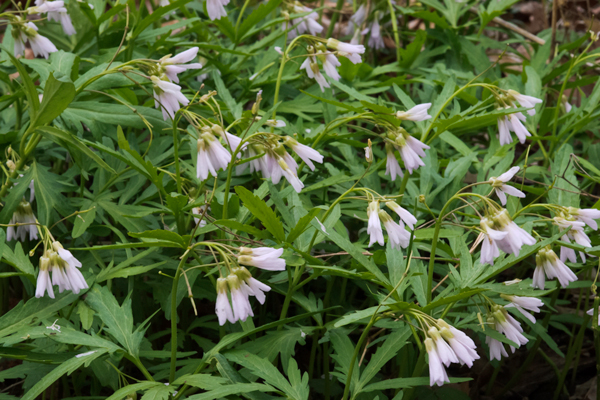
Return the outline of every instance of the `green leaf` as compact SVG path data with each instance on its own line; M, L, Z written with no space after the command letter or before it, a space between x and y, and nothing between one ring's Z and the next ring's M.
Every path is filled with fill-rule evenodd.
M30 169L24 173L22 177L16 179L15 183L9 192L8 196L3 199L4 205L0 213L0 223L7 224L12 217L14 212L19 205L32 179L33 171Z
M14 247L14 250L11 250L9 246L3 245L3 249L2 256L4 262L12 266L25 275L33 285L36 283L36 277L34 267L31 262L29 257L23 251L21 243L17 242ZM4 235L4 231L2 231L2 235Z
M141 399L142 400L167 400L175 391L175 387L169 386L163 384L163 385L151 388L145 392Z
M96 207L91 200L85 200L80 210L80 213L75 217L72 235L74 239L80 237L89 227L93 222L95 218L96 214Z
M206 390L212 390L224 385L227 383L227 380L224 378L207 374L195 374L191 375L187 374L180 377L173 382L174 385L181 385L185 384L196 387Z
M141 325L134 333L133 328L133 320L130 297L126 298L120 307L115 298L108 288L95 285L89 290L85 301L90 307L96 311L97 315L103 322L106 326L105 330L117 340L125 349L128 353L137 358L145 329Z
M290 244L294 242L307 228L310 224L313 219L320 213L320 209L316 208L310 211L309 213L302 217L300 219L294 228L290 231L286 240Z
M272 237L266 231L262 230L250 225L244 224L240 222L233 220L224 220L220 219L213 222L213 224L227 227L237 231L245 232L251 234L256 238L261 239L266 239Z
M132 46L135 40L144 30L155 22L161 19L165 15L176 9L181 7L185 5L192 0L178 0L168 5L159 7L153 12L142 20L140 22L135 28L132 35L131 43L128 45Z
M105 400L121 400L132 394L136 393L139 391L146 390L155 387L159 386L164 386L164 384L160 382L143 381L138 383L126 386L118 390L111 395Z
M69 374L69 375L83 365L89 366L92 361L105 354L109 350L103 349L97 349L99 350L94 350L92 354L81 356L76 356L61 364L35 384L31 389L26 392L22 398L22 400L34 400L48 388L53 383L65 374Z
M130 237L145 239L143 238L157 239L163 241L169 241L177 244L183 248L187 247L186 241L178 234L174 232L165 230L153 230L151 231L146 231L137 233L135 232L130 232L128 233Z
M36 118L31 124L35 126L41 126L51 122L65 110L75 97L75 87L73 83L64 78L57 80L52 73L46 82L44 90L42 102Z
M189 400L211 400L224 398L227 396L237 394L246 394L254 391L267 392L271 391L275 391L275 389L268 385L255 383L238 383L224 386L209 391L205 393L193 395L186 398Z
M24 92L28 103L30 107L30 119L33 120L37 117L38 111L40 107L39 98L33 82L26 70L16 57L14 56L12 51L7 50L4 46L0 46L3 50L3 54L8 56L13 64L16 68L23 83L24 87Z
M285 239L284 231L280 221L276 216L272 209L266 205L266 203L247 189L241 186L236 186L235 190L244 205L251 213L254 216L261 221L264 227L276 238L278 242L283 242Z
M252 12L249 16L244 19L238 30L235 35L236 39L236 43L239 43L245 36L248 31L253 28L261 21L267 17L283 0L271 0L266 4L261 4L255 9Z
M400 53L401 59L399 63L403 68L409 68L414 62L418 56L421 52L423 45L427 39L427 35L426 31L422 30L417 30L415 37L411 43L403 49L400 49Z
M77 314L79 315L82 327L85 330L89 330L91 327L93 322L93 318L95 314L94 310L88 307L85 302L78 302Z
M74 149L81 152L94 161L101 167L111 173L116 174L116 171L112 168L96 153L90 149L76 136L68 132L53 127L45 126L43 127L38 127L36 130L44 136L60 145L73 146Z
M430 382L429 377L412 377L408 378L398 378L386 380L371 384L367 386L363 389L363 392L368 392L385 390L390 389L400 389L411 388L415 386L429 386ZM472 378L450 378L450 383L457 383L466 382L472 380Z

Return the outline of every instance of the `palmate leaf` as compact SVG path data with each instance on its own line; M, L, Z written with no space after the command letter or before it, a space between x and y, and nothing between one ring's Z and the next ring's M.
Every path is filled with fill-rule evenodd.
M117 301L108 288L95 285L89 290L88 295L85 300L88 305L96 311L97 315L103 322L106 326L105 330L117 340L125 349L128 353L137 358L146 327L140 325L134 332L133 327L133 320L130 297L126 298L120 307Z

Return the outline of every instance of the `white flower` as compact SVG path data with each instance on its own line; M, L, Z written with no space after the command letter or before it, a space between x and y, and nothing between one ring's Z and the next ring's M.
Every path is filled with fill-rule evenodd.
M76 33L76 31L73 25L70 17L67 12L66 8L62 7L59 3L65 4L63 1L54 1L50 2L43 0L36 0L35 3L37 7L34 8L38 9L42 9L46 11L38 11L42 13L48 12L48 21L56 21L61 23L64 32L68 35L72 35ZM92 5L89 7L93 9Z
M592 309L588 310L586 313L591 316L593 316L594 312L594 311L593 307ZM598 319L598 325L600 325L600 310L599 308Z
M326 74L331 78L337 81L339 81L341 77L337 71L337 67L341 66L341 64L335 55L330 53L324 54L321 51L317 52L317 56L320 56L323 64L323 68Z
M486 343L490 350L490 361L495 359L500 361L502 356L509 357L502 342L492 338L490 336L486 336Z
M57 49L49 39L37 33L38 28L31 22L27 22L23 24L12 24L13 29L12 33L14 41L14 52L15 56L22 55L25 51L25 44L28 40L35 56L42 56L47 59L50 53L58 51Z
M567 287L569 283L577 280L577 277L571 270L556 254L550 247L541 248L536 256L536 268L533 275L532 286L535 288L545 289L545 275L550 279L557 278L562 287ZM575 256L574 251L572 256Z
M387 201L386 206L398 214L402 221L412 230L414 230L414 226L417 222L417 219L408 211L393 201Z
M531 297L512 296L508 295L501 294L501 297L510 302L505 308L509 308L513 307L520 311L522 315L529 319L533 323L537 322L536 321L535 317L526 311L527 310L533 311L535 313L540 313L540 308L544 305L542 301L537 298Z
M261 305L265 303L266 297L265 293L272 289L268 286L253 278L249 271L244 267L240 267L238 268L234 268L233 271L238 277L242 281L246 284L245 288L249 295L254 295Z
M527 197L522 191L521 191L511 186L504 184L511 180L521 167L515 166L508 171L502 174L498 178L492 177L488 180L494 189L496 194L501 201L502 205L506 205L507 199L506 194L521 198Z
M212 20L220 19L227 16L226 10L225 10L224 6L228 4L230 0L206 0L206 6L209 17Z
M286 127L286 122L282 120L270 119L265 122L265 125L272 127L279 128Z
M391 244L392 248L398 248L398 246L402 248L408 247L410 240L410 233L404 228L404 224L401 220L399 225L391 219L392 218L383 210L379 210L379 216L388 234L388 237Z
M561 102L564 108L566 113L568 113L572 110L572 106L564 96Z
M497 241L504 239L508 233L506 232L502 232L491 228L494 226L493 221L485 217L480 220L480 226L484 233L482 244L480 263L493 265L495 259L500 255Z
M150 76L153 83L153 89L155 101L155 107L161 109L165 121L170 117L172 120L175 116L175 112L180 109L180 104L186 107L189 103L189 101L181 92L181 87L173 83L162 80L155 76Z
M594 230L598 230L598 225L595 219L600 219L600 210L594 209L580 209L572 207L568 207L567 212L577 220L583 222Z
M308 31L311 35L316 36L324 30L323 26L318 23L319 15L311 9L297 2L292 7L292 13L299 14L309 12L308 15L298 18L294 18L291 23L291 26L288 32L288 39L292 39ZM282 23L282 29L286 31L286 24Z
M467 366L472 367L474 360L479 359L480 358L476 351L476 346L472 339L463 332L449 325L439 318L438 323L441 327L440 332L441 336L446 340L454 352L460 363Z
M237 322L236 321L227 295L228 289L227 279L223 278L217 278L217 297L216 301L215 312L218 318L220 326L224 325L226 321L233 323Z
M205 130L200 136L197 143L198 152L197 157L197 178L203 181L207 179L210 174L215 177L217 176L220 169L226 170L231 160L231 155L222 145L213 134Z
M24 242L28 237L30 241L38 240L38 235L37 222L30 203L22 200L15 210L7 228L6 241L17 240Z
M431 118L431 116L427 113L432 104L430 103L424 103L415 106L408 110L403 112L398 110L396 113L396 118L401 120L416 121L423 121Z
M366 18L366 7L363 3L354 14L350 18L345 30L345 35L352 35L356 29L360 29Z
M248 297L247 285L239 279L237 275L233 274L229 274L226 279L230 290L232 307L235 320L245 321L248 316L254 316Z
M510 129L511 125L509 120L507 116L503 116L498 119L499 139L499 141L501 146L512 143L512 137L510 134Z
M283 52L281 47L277 46L276 47L275 45L274 50L281 55L283 55Z
M349 60L354 64L357 64L362 62L361 54L364 54L366 48L362 45L352 44L341 42L333 38L329 38L326 44L328 48L338 51L338 55L346 57Z
M241 247L238 257L238 263L266 270L275 271L281 271L285 270L286 264L284 259L280 258L283 253L283 248L275 249L266 247L252 248Z
M316 150L306 145L300 143L291 137L287 136L284 140L284 144L293 150L306 164L313 171L316 169L312 161L322 164L323 162L323 156Z
M429 358L429 366L430 382L430 386L436 385L441 386L445 383L450 382L445 369L439 356L437 352L436 346L432 339L428 337L424 341Z
M430 147L409 135L402 134L397 136L396 146L404 162L406 168L410 174L421 166L425 165L421 158L426 156L424 150L430 149Z
M509 114L510 128L517 136L521 144L525 143L527 137L530 137L531 135L522 123L521 121L525 122L525 118L522 113L518 112L518 113Z
M370 236L370 240L369 247L373 245L376 242L383 246L384 244L384 240L383 233L379 217L379 205L377 201L369 202L367 213L368 217L368 223L367 232Z
M278 159L278 164L283 175L289 183L290 183L297 193L300 193L304 185L300 179L299 179L295 170L290 169L289 162L287 163L281 158ZM291 159L295 163L296 162Z
M508 95L518 102L521 106L527 108L531 109L527 111L529 115L535 115L535 105L543 102L543 100L534 97L521 94L511 89L508 91Z
M185 64L196 59L199 48L197 47L193 47L173 57L167 56L160 59L160 64L168 78L172 81L178 83L179 80L177 75L189 69L201 69L203 66L199 63Z
M49 274L50 270L50 260L43 255L39 261L39 273L37 279L35 296L38 298L43 297L46 291L47 291L50 298L55 298L52 285Z
M427 333L434 340L436 351L438 355L441 362L447 367L452 363L460 363L455 353L446 341L442 337L436 327L430 327Z
M591 240L584 231L585 222L574 220L568 220L560 216L554 217L554 223L562 230L567 228L571 228L566 234L562 236L561 241L568 243L572 240L584 247L591 247ZM568 259L572 262L576 263L576 254L574 250L562 246L561 251L561 259L564 263ZM579 252L583 262L587 260L584 252Z
M230 133L225 131L221 126L214 124L211 127L212 132L219 135L230 148L233 152L238 148L242 141L242 139ZM242 150L244 150L248 147L246 143L242 146ZM239 152L236 157L240 158L241 154Z
M510 217L507 210L504 209L492 217L495 226L499 231L507 233L505 237L496 241L501 250L508 254L518 255L523 245L533 245L537 242L532 236L513 222Z
M83 265L72 255L70 251L64 249L60 243L55 241L52 244L53 249L46 250L45 255L50 261L50 266L49 268L52 272L52 285L59 285L59 292L61 293L65 290L70 290L77 294L83 289L87 289L88 286L83 276L79 270Z
M404 176L403 172L395 155L393 146L386 143L386 174L391 176L392 181L395 181L398 176L403 177Z
M492 313L493 317L496 322L496 328L499 332L503 334L510 340L516 343L518 346L526 344L529 340L524 336L522 334L523 330L519 322L514 319L503 307L497 306L497 310ZM515 349L514 347L510 346L512 352L514 353Z
M302 64L300 68L305 70L309 78L316 80L320 87L322 92L324 92L324 88L329 88L330 86L321 73L315 57L311 55L312 56L308 56Z
M26 10L28 14L33 14L40 13L38 14L53 12L65 12L67 11L64 5L64 1L36 1L36 7L30 7Z
M373 48L373 49L377 50L385 48L385 44L381 35L380 28L381 30L378 20L374 20L371 24L370 27L363 30L362 34L365 35L370 31L370 36L368 42L369 47Z

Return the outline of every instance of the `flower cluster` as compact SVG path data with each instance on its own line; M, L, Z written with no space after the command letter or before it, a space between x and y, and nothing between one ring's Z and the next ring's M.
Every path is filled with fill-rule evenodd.
M561 230L568 229L570 230L562 236L561 241L570 244L571 240L584 247L592 247L590 239L584 230L586 225L594 230L598 230L598 225L595 220L600 218L600 210L592 209L579 209L572 207L562 207L554 218L554 222ZM561 249L560 257L563 262L568 260L573 263L577 262L576 252L572 249L562 246ZM586 254L580 251L579 253L583 263L586 261Z
M382 221L387 232L392 248L404 248L408 247L410 240L410 234L405 228L404 224L408 225L412 231L417 220L412 214L393 201L386 201L385 204L389 209L397 213L400 218L399 223L396 223L388 213L384 210L380 209L379 201L371 201L368 206L367 212L368 218L368 225L367 232L370 236L369 248L376 242L382 246L385 244L381 225Z
M516 196L514 197L522 198L526 197L523 192L513 187L506 184L507 182L511 180L514 176L520 169L521 167L515 166L508 171L502 174L498 177L491 177L489 181L496 194L500 200L502 205L506 205L507 201L506 195Z
M532 136L525 127L522 122L526 121L526 117L520 112L516 112L498 118L499 140L501 145L510 144L513 140L510 131L514 132L517 136L521 144L525 143L526 137ZM543 101L531 96L523 95L511 89L496 97L497 109L506 109L517 108L515 102L519 103L521 107L530 108L527 112L531 116L535 115L535 105Z
M44 254L39 261L39 274L37 280L36 293L36 297L43 297L47 290L49 297L54 298L53 285L58 285L60 294L65 290L70 290L77 295L81 290L89 288L83 276L79 270L83 265L74 257L70 251L64 249L60 242L54 241L49 247L45 249ZM52 279L50 279L49 272L52 272Z
M50 21L55 21L60 22L64 32L68 35L74 35L76 31L68 14L63 1L57 1L35 0L36 7L31 7L28 11L29 14L36 13L47 13L48 19Z
M480 358L476 351L476 346L472 339L463 332L451 326L439 318L425 333L426 338L424 342L429 359L430 386L436 385L440 386L449 381L445 368L450 366L451 363L458 363L472 367L475 360Z
M534 271L532 287L543 289L545 288L545 276L549 279L557 278L562 287L567 287L569 283L577 280L577 277L571 270L556 254L549 245L540 249L536 255L536 267Z
M499 249L508 254L518 255L523 245L533 245L537 242L532 236L513 222L506 209L492 211L493 212L480 220L480 226L483 233L483 238L480 263L493 265L494 261L499 255Z
M295 18L290 21L282 23L282 31L288 31L288 39L292 39L307 32L314 36L316 36L324 30L323 26L317 22L319 15L311 9L303 5L296 0L289 8L287 12L284 12L284 16L289 16L289 13L296 14L302 14L309 13L302 17Z
M283 253L283 249L275 249L267 247L252 248L240 247L237 261L241 266L232 268L229 275L225 278L221 277L217 280L217 298L215 311L220 325L224 325L226 321L234 323L239 320L244 321L250 316L254 316L250 302L249 297L252 296L256 297L260 304L264 304L266 298L265 293L270 291L270 287L252 277L251 273L242 265L251 266L270 271L280 271L285 270L285 260L280 258ZM228 295L228 293L231 298L231 303Z
M6 240L8 241L15 240L19 240L24 243L27 237L28 237L30 241L38 239L38 235L37 222L30 203L23 199L19 204L14 212L7 229Z
M523 334L523 329L520 323L511 316L504 307L498 305L494 305L491 311L488 315L486 329L490 328L497 331L513 342L519 347L527 343L528 339ZM486 342L490 351L490 360L500 360L502 356L508 356L503 343L495 339L490 336L486 336ZM539 312L539 308L542 304L538 299L530 298L520 298L516 296L512 296L513 306L518 304L520 308L528 309L535 312ZM513 354L516 349L514 346L509 346Z
M426 156L425 151L431 147L412 137L403 127L398 127L397 129L388 131L385 138L386 162L386 175L390 175L393 181L399 176L403 177L404 175L394 152L397 151L402 159L406 168L410 174L421 166L425 165L422 159ZM414 108L403 114L409 115Z

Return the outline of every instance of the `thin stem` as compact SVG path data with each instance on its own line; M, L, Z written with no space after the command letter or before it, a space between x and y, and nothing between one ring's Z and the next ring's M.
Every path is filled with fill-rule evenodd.
M172 383L175 379L177 352L177 296L178 284L181 273L186 260L188 251L186 251L182 257L173 280L171 296L171 356L169 382Z

